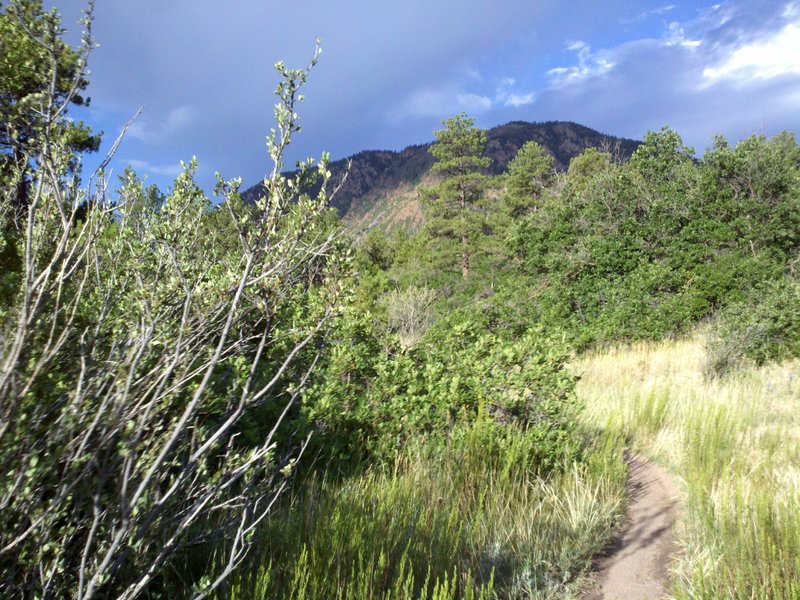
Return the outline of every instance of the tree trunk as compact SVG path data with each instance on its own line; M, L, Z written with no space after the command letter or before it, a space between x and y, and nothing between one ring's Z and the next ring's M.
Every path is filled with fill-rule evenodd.
M26 175L26 169L20 169L18 168L15 175L15 194L12 204L17 221L22 222L27 215L28 203L29 203L28 196L29 187ZM14 155L13 166L19 167L26 159L18 148L14 148Z
M463 231L461 236L462 244L462 275L463 279L467 279L469 274L469 252L468 245L469 241L467 232Z
M461 216L462 220L461 239L462 249L461 253L462 263L462 278L466 280L469 275L469 240L467 226L467 219L466 212L467 208L466 199L466 193L462 190L460 198L460 206L462 214Z

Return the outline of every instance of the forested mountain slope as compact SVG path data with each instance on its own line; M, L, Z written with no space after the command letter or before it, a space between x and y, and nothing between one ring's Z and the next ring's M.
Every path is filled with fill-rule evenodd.
M400 151L382 150L367 150L331 163L331 189L338 185L347 170L347 164L351 164L346 180L331 203L346 220L355 221L367 215L369 220L377 219L387 225L415 227L421 223L421 214L415 187L428 176L434 160L429 151L430 143L409 146ZM490 174L502 174L521 146L530 141L536 141L553 156L556 170L565 171L571 159L591 147L607 149L623 159L627 159L640 144L636 141L607 135L577 123L556 121L537 123L515 121L487 130L486 156L491 159ZM245 190L242 195L245 201L254 202L264 187L260 183Z

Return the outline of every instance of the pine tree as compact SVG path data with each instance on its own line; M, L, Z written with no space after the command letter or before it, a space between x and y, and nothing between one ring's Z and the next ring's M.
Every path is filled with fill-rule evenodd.
M74 49L63 40L63 32L58 13L54 10L47 12L43 9L41 0L13 0L0 13L0 126L0 183L14 182L14 208L24 212L29 202L29 181L37 155L42 149L42 139L52 142L55 137L63 139L76 154L72 166L77 167L77 153L97 151L100 143L100 134L95 134L82 122L67 118L66 112L69 105L84 106L89 104L89 99L81 95L88 85L86 59L94 44L90 34L91 10L87 12L83 21L85 29L81 45Z
M464 279L469 277L470 261L475 241L481 232L483 217L479 209L489 177L484 172L491 162L488 157L483 156L486 144L486 131L475 127L473 118L463 113L443 121L444 129L435 131L436 140L429 151L437 160L431 172L444 174L444 180L422 193L430 208L430 219L426 228L432 237L453 244L457 247L456 253L460 258L461 272Z
M535 210L539 204L543 192L554 167L554 159L541 145L534 141L529 141L520 148L515 157L509 164L506 179L507 192L504 199L505 207L510 216L516 218L531 210Z

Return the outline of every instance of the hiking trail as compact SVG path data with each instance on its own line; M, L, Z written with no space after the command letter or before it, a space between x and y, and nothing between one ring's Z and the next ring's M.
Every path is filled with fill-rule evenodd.
M623 530L599 559L594 577L595 584L585 595L586 600L656 600L664 597L669 588L669 564L675 553L674 527L678 511L677 490L672 478L660 467L640 455L630 455L628 459L629 475L628 484L629 502Z

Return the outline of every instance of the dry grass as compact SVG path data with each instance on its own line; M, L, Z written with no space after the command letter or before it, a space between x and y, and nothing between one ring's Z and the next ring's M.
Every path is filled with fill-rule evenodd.
M684 485L686 507L679 536L684 550L676 565L675 598L800 598L800 383L800 360L739 372L723 380L704 380L701 369L705 357L702 339L636 345L608 350L583 358L574 365L583 376L577 391L587 405L586 419L612 433L622 433L639 450L670 468Z

